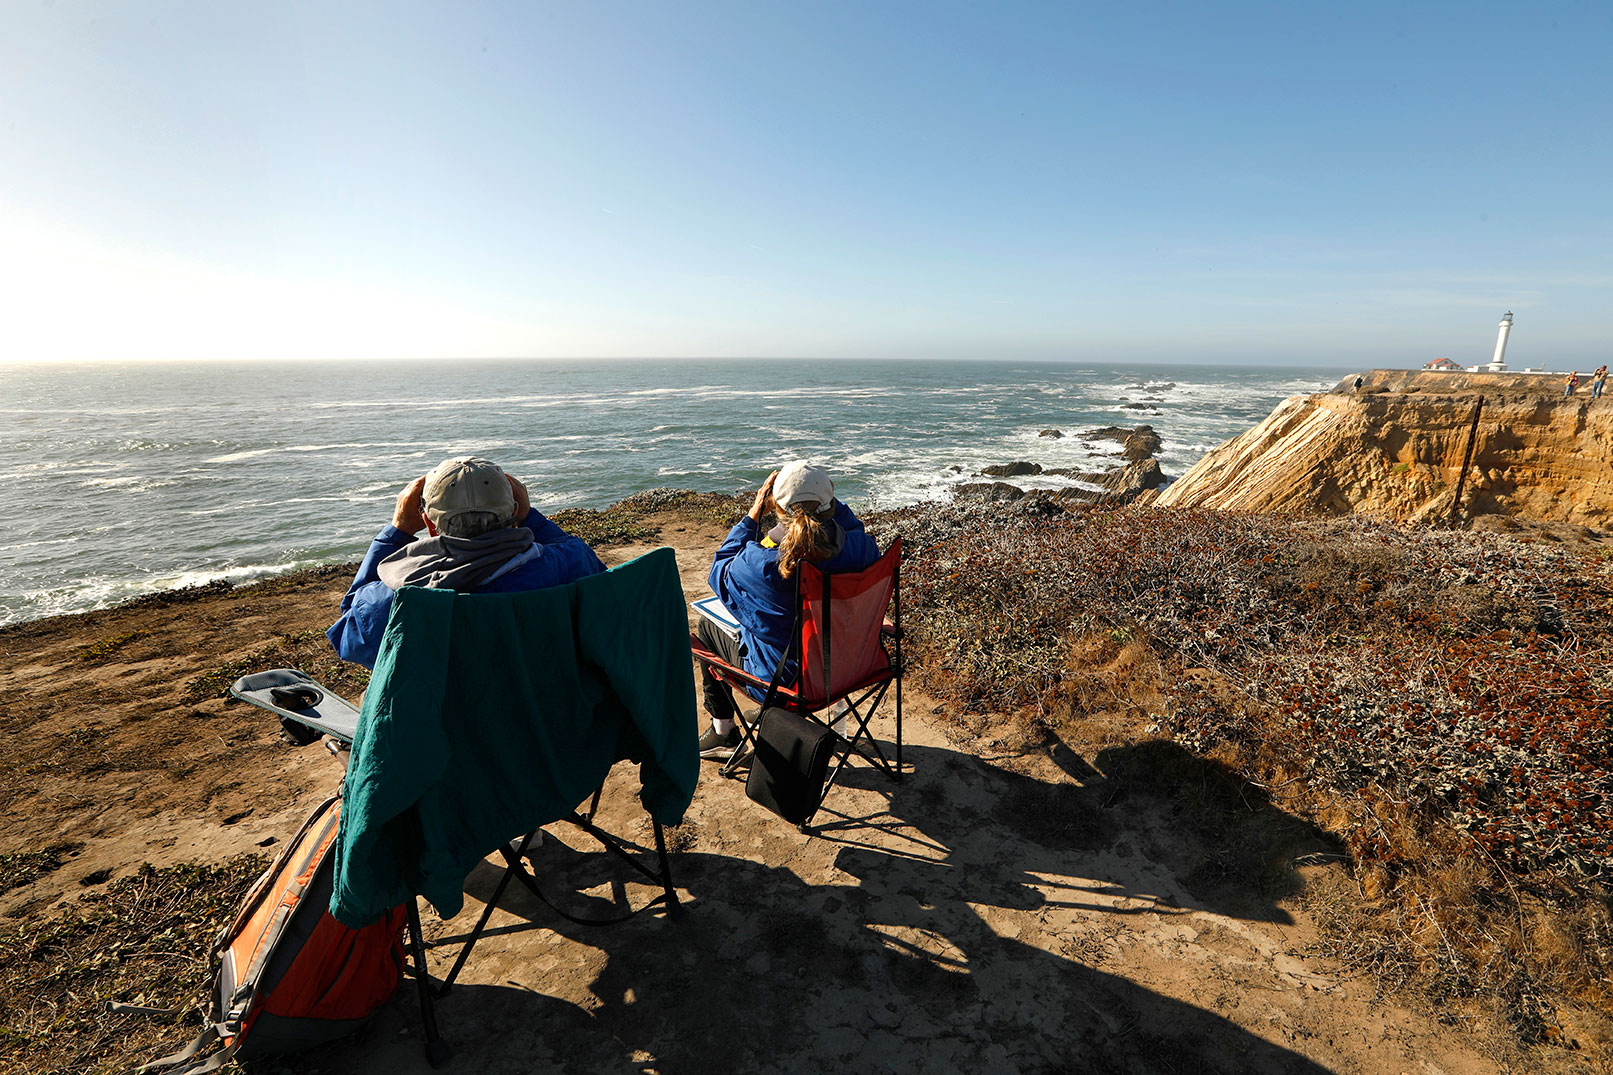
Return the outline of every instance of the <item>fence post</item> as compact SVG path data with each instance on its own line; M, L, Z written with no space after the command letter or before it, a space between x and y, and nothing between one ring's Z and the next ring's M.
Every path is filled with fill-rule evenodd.
M1470 465L1475 445L1477 428L1485 399L1481 395L1477 401L1471 422L1466 447L1452 504L1446 525L1454 526L1460 509L1462 495L1468 470Z

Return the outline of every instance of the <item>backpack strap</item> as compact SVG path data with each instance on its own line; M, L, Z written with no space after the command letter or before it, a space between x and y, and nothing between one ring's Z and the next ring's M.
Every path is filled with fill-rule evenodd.
M203 1060L193 1060L197 1055L214 1041L220 1040L227 1029L223 1024L209 1023L201 1032L182 1048L174 1053L136 1068L130 1075L140 1075L165 1069L174 1069L166 1075L206 1075L219 1069L234 1058L242 1039L237 1035L229 1045Z

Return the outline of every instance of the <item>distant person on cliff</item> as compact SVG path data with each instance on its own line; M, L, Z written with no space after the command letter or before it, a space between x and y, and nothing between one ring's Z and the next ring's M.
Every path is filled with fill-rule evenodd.
M1358 395L1364 383L1364 378L1362 375L1358 375L1353 382L1353 390Z
M1608 375L1608 367L1605 365L1601 365L1594 371L1593 376L1592 399L1598 399L1602 395Z
M397 497L392 522L375 537L341 605L341 616L326 635L341 658L374 667L396 589L408 585L481 593L507 593L555 586L606 570L591 548L531 507L526 487L489 460L472 457L446 460L427 474L411 482ZM430 536L417 541L415 535L423 528Z
M708 580L712 590L740 625L738 640L701 616L695 632L701 641L724 660L761 680L770 681L789 643L796 607L796 569L804 559L828 574L862 570L879 559L880 549L851 510L833 496L833 483L824 469L797 460L768 476L746 517L734 526L715 554ZM740 742L732 691L702 664L703 705L713 722L698 742L702 758L728 759ZM759 531L761 517L772 510L779 522L766 536ZM780 684L793 685L797 672L787 667ZM759 702L762 693L747 689Z
M1565 398L1575 394L1578 386L1578 378L1577 371L1573 371L1567 380L1565 386Z

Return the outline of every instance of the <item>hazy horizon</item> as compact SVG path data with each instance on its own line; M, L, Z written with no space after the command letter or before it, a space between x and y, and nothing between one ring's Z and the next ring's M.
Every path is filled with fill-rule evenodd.
M803 357L1407 367L1446 355L1467 366L1488 361L1502 313L1517 316L1507 356L1513 365L1595 366L1610 347L1613 144L1597 135L1612 88L1613 8L1546 4L1523 18L1502 5L1203 5L1109 6L826 3L807 10L741 3L441 7L425 3L249 6L166 0L119 6L69 0L17 8L0 50L0 284L0 362L183 360Z

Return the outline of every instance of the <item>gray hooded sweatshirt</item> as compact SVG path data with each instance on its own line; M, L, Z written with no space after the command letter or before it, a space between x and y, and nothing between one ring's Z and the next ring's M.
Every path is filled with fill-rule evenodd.
M524 526L499 529L474 538L463 538L440 535L413 542L386 557L377 566L377 577L390 588L396 590L406 585L469 592L478 590L525 563L542 555L543 547L536 543L532 531Z

